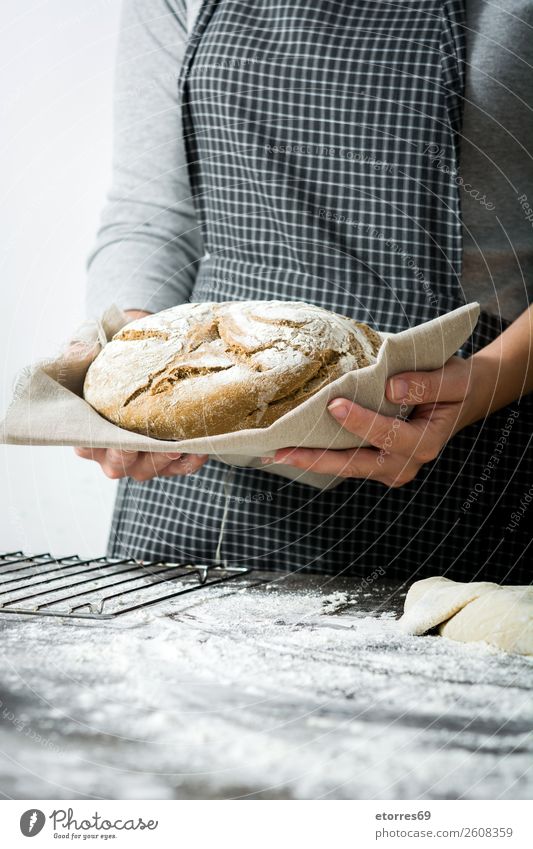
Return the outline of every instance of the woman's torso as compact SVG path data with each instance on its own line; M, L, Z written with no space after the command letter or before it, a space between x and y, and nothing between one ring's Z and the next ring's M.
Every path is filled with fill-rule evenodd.
M397 330L462 304L459 199L460 184L450 178L457 166L460 73L456 3L416 3L386 4L391 17L377 16L375 3L240 2L227 0L201 10L185 60L182 104L191 183L208 253L202 262L191 299L284 298L308 300L370 322L383 330ZM229 560L271 568L366 572L380 568L399 575L440 571L463 577L482 567L485 576L497 577L511 566L519 576L526 543L523 529L506 531L513 508L529 479L522 458L530 432L532 404L528 401L492 416L485 426L475 425L458 434L435 463L428 464L414 482L395 491L367 481L347 481L325 494L257 471L234 469L229 485L227 468L213 460L191 479L159 479L146 484L122 483L112 534L111 552L213 561L225 507L228 513L221 554ZM484 313L470 346L476 350L500 332L498 318ZM431 154L435 145L447 170L435 166ZM434 13L440 24L427 26L425 15ZM498 458L488 473L485 466L497 449ZM444 6L450 17L439 18Z

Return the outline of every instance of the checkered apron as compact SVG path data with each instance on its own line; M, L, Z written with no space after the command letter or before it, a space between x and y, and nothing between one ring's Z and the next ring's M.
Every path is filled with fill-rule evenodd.
M429 320L464 303L460 284L462 236L457 170L464 69L463 1L455 0L220 0L203 4L188 44L180 79L185 141L192 191L206 246L190 300L282 299L307 301L392 332ZM273 569L413 578L437 572L461 579L527 580L528 515L519 513L521 501L533 494L526 457L533 416L530 397L461 432L411 483L397 490L365 480L347 480L326 493L261 471L232 468L212 460L194 476L120 482L109 544L109 555L214 563L224 511L226 516L220 554L231 563ZM472 338L461 353L465 357L488 343L505 328L497 317L483 314Z

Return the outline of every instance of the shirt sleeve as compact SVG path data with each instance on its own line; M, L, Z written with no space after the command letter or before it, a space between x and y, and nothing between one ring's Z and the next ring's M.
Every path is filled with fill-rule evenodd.
M112 182L102 213L96 239L87 260L86 310L89 316L98 316L113 302L123 309L141 309L154 312L185 302L189 297L203 250L201 233L192 202L184 149L177 82L186 43L185 4L182 0L123 0L115 73L114 94Z

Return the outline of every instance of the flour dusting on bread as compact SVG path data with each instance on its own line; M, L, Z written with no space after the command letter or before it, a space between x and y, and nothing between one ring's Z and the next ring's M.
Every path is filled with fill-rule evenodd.
M84 385L84 398L103 416L121 427L157 438L171 440L201 437L251 428L267 427L287 412L348 371L374 364L382 339L376 331L354 320L305 303L278 301L244 301L236 302L184 304L130 323L113 337L89 368Z

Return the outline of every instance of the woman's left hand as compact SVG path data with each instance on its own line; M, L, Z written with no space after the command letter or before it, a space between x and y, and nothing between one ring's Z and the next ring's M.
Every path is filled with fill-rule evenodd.
M329 412L349 431L369 443L372 447L342 450L330 450L299 448L278 449L274 458L265 458L264 462L282 463L319 473L375 480L389 487L399 487L413 480L423 465L434 460L452 436L461 429L485 415L473 391L473 361L454 357L440 369L429 372L412 372L399 374L388 380L386 388L386 398L404 406L405 413L409 406L414 405L410 418L404 421L400 415L392 417L382 415L342 398L334 399L328 406ZM482 376L476 374L476 386Z

